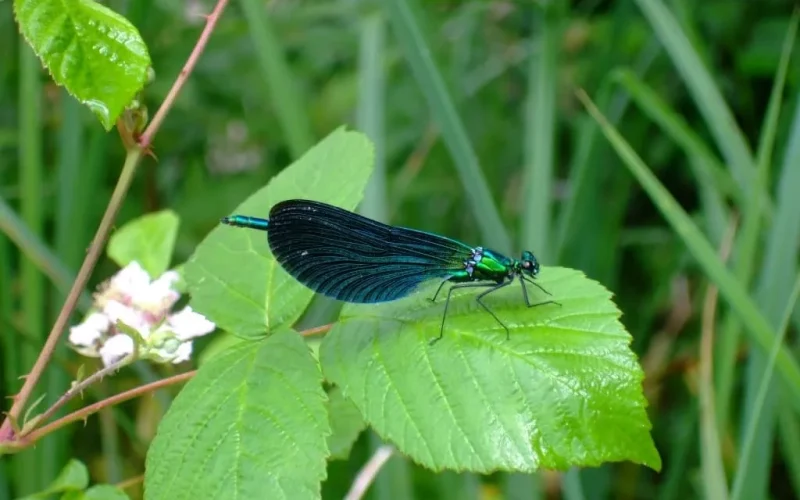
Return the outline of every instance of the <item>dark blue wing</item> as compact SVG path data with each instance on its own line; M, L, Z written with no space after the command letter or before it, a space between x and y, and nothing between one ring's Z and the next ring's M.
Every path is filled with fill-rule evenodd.
M472 248L458 241L426 232L386 225L334 206L308 200L289 200L277 204L270 210L268 236L270 247L277 260L289 274L316 292L347 302L372 303L398 299L411 293L421 282L435 278L445 279L455 271L463 270L463 261L471 255Z

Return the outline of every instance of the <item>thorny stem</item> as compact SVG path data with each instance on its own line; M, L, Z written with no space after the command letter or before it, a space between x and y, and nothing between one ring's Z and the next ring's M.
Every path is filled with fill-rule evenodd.
M196 45L163 102L151 121L139 139L139 144L142 149L146 149L151 145L152 139L156 134L165 118L167 113L171 108L179 93L195 66L202 52L205 47L216 24L229 0L218 0L216 5L211 14L206 17L206 24L200 36Z
M67 391L49 408L37 418L37 425L43 424L48 420L65 404L74 397L96 382L100 381L103 377L116 371L134 360L134 356L126 356L120 360L94 373L85 379L77 383ZM32 432L34 428L23 430L20 434L21 438Z
M161 106L141 137L139 147L130 149L108 206L82 265L64 304L32 369L26 377L22 388L15 398L7 416L0 427L0 443L11 441L14 437L13 422L17 422L24 408L54 351L60 338L101 253L116 216L128 190L143 150L147 149L200 56L228 0L218 0L217 5L207 19L206 25L188 59Z
M180 374L137 387L84 407L34 431L15 442L9 443L12 447L22 449L34 443L46 435L74 422L85 419L103 409L129 400L164 387L184 382L192 377L196 374L196 370Z
M117 183L106 210L83 263L63 306L33 367L27 377L19 393L15 398L7 417L0 428L0 443L10 440L13 435L12 422L18 421L25 405L51 357L83 290L102 251L106 240L132 180L141 154L141 150L136 149L129 151Z
M91 415L103 409L166 386L180 383L194 376L196 370L177 375L135 388L87 406L37 429L37 426L45 422L60 408L70 400L94 383L129 363L132 359L127 357L94 373L67 391L57 402L36 418L36 425L24 431L15 439L1 443L10 450L18 450L26 448L48 434L78 420L86 419ZM308 337L328 332L335 325L332 323L298 332L301 336Z

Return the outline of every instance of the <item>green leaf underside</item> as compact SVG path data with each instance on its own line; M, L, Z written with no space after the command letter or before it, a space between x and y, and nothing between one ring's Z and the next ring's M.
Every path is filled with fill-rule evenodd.
M266 232L220 225L211 231L199 246L185 268L192 306L222 328L245 338L259 337L281 325L290 325L297 320L312 298L313 292L286 273L279 265L270 252ZM350 210L355 209L361 199L373 167L373 146L363 134L339 128L324 139L297 161L277 175L264 187L251 196L233 212L266 218L273 204L287 199L302 198L325 202Z
M344 397L340 388L334 387L328 394L328 405L331 428L332 432L328 439L329 448L331 453L331 459L346 459L349 455L352 447L359 435L365 428L366 424L361 416L357 407L349 400Z
M317 364L303 340L295 331L283 330L264 340L239 344L215 357L200 368L197 374L178 395L159 426L157 434L147 454L145 480L145 498L177 500L248 498L320 498L320 482L326 477L327 437L330 433L325 393L321 386L322 378Z
M179 227L179 218L171 209L158 212L145 215L128 223L115 232L110 239L107 250L109 257L122 267L135 260L147 271L151 278L155 279L168 270Z
M151 63L147 48L138 31L128 20L103 5L87 0L14 0L14 8L22 34L50 72L55 82L61 85L96 114L106 130L110 130L120 114L142 88L147 78L147 70Z
M519 283L485 297L484 301L511 330L510 340L505 340L505 330L475 302L476 289L454 292L442 340L430 347L428 341L438 335L443 311L443 299L430 303L436 283L407 299L378 305L347 305L340 320L323 342L319 355L325 373L359 409L370 426L415 461L434 470L448 469L487 472L498 470L533 471L541 468L564 469L573 466L596 466L605 462L628 460L659 470L662 462L651 438L642 387L643 373L629 345L631 338L619 321L620 312L611 300L610 292L578 271L561 268L544 268L537 280L561 305L524 306ZM549 300L541 291L529 286L532 301Z

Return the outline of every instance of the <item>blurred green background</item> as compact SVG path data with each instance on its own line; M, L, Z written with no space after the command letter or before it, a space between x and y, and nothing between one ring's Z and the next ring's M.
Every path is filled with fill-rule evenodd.
M230 3L198 65L153 144L158 161L144 160L116 224L165 207L178 212L181 224L174 264L183 263L208 231L246 197L341 123L369 134L378 147L376 173L360 211L372 217L518 253L524 247L536 252L543 264L578 268L613 291L647 375L644 388L664 468L661 473L625 463L558 474L435 474L394 456L369 492L370 499L717 498L720 466L729 483L741 482L740 498L797 498L800 494L800 420L775 381L762 410L750 418L766 356L753 354L736 317L722 299L717 310L713 376L717 416L707 419L700 403L700 344L708 281L701 267L608 143L574 92L583 87L715 246L721 246L735 219L753 232L734 240L731 269L754 295L770 268L793 278L797 273L800 200L777 194L800 192L800 118L797 56L790 59L776 119L770 120L769 108L794 5L790 0L485 1L241 0ZM0 394L5 408L34 361L103 213L126 153L116 132L105 133L90 112L53 84L17 31L9 1L0 5ZM176 388L126 403L59 432L18 456L0 458L0 500L45 488L71 456L88 463L93 481L116 483L132 479L129 495L139 499L146 449ZM105 3L131 20L149 46L156 76L142 96L152 116L189 54L213 5L211 1L111 0ZM331 462L323 497L341 498L380 440L365 431L348 461ZM86 398L88 402L172 373L169 368L138 365L100 383ZM50 402L67 388L84 360L62 347L39 387ZM756 181L743 182L740 166L765 165L767 217L748 212ZM757 301L776 329L789 292L770 287ZM703 107L715 105L714 95L722 96L742 133ZM88 290L117 270L107 258L100 262ZM800 312L796 309L786 340L796 355ZM716 447L701 439L701 424L718 431ZM743 457L743 436L750 427L756 438ZM713 95L703 92L703 66ZM497 212L503 227L490 223ZM771 289L781 301L767 301Z

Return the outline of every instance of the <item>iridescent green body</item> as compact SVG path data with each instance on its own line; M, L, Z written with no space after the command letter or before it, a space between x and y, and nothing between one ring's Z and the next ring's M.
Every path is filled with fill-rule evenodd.
M473 255L465 264L464 270L454 273L450 280L457 282L486 281L490 281L501 282L506 280L513 272L518 262L514 259L509 258L491 250L480 247L476 247L473 251Z

